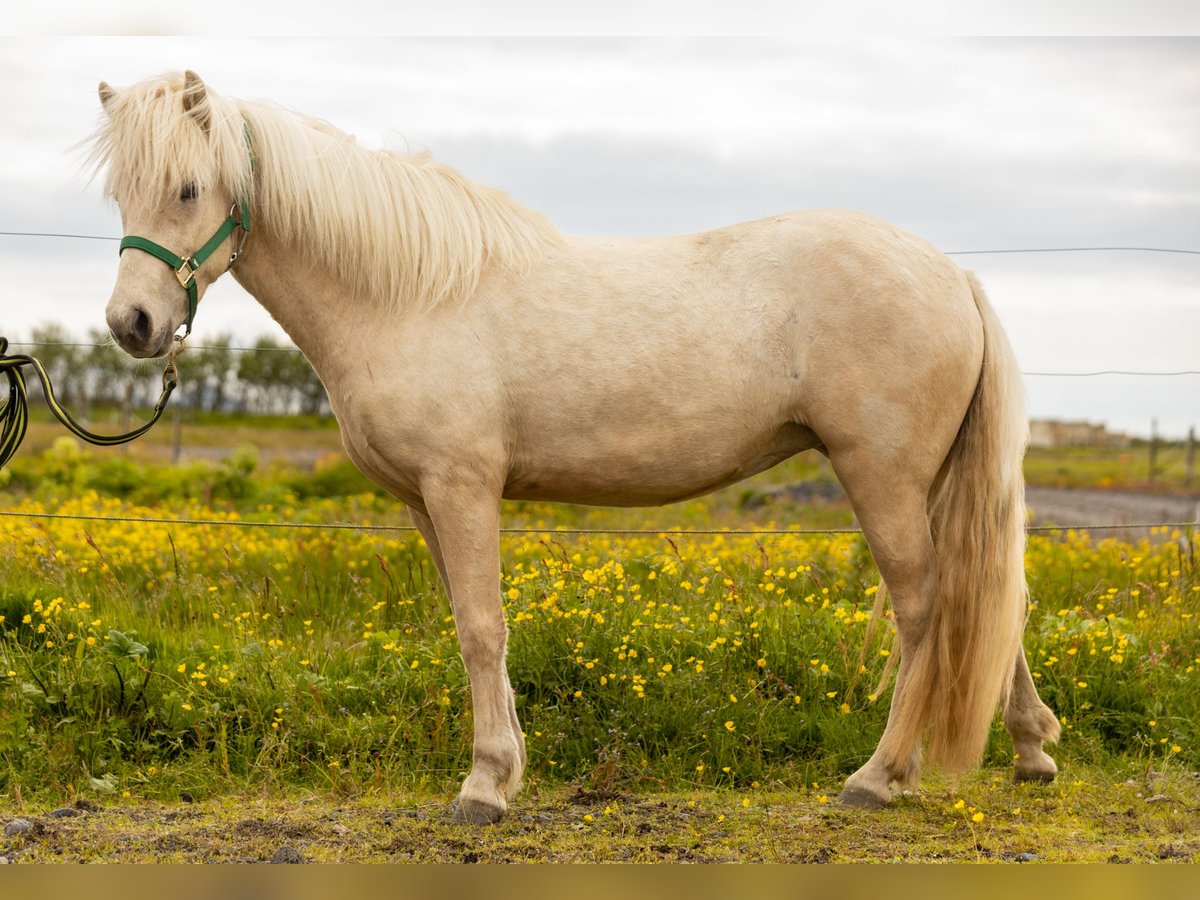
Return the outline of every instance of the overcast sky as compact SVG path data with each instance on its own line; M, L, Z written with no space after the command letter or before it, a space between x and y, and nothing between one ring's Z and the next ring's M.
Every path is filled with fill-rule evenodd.
M70 147L91 133L100 112L95 87L101 78L119 87L167 70L196 69L218 93L277 102L326 119L372 147L426 149L479 181L502 187L570 233L650 235L702 230L795 208L833 206L864 209L930 240L946 251L1089 246L1139 246L1200 250L1200 39L1188 38L536 38L200 38L12 38L0 42L0 231L66 232L119 237L119 219ZM956 261L980 274L1027 371L1200 370L1200 255L1116 252L958 256ZM0 236L0 334L25 338L37 323L61 321L78 334L101 326L117 265L116 242ZM1200 378L1028 378L1026 382L1033 416L1107 421L1113 427L1146 434L1153 416L1168 435L1200 423ZM276 327L254 302L226 278L204 297L194 339L227 329L247 341Z

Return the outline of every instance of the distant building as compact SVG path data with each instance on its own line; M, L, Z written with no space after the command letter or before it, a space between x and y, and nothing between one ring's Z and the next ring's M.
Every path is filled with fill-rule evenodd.
M1054 447L1075 446L1123 448L1129 446L1131 442L1130 436L1123 432L1110 432L1104 423L1095 424L1085 421L1030 420L1030 445L1040 447Z

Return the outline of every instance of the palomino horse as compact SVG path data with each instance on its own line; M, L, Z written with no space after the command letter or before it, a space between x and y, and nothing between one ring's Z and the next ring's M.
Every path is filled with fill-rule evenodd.
M105 117L90 146L128 232L106 318L117 342L134 357L161 357L205 290L236 259L232 275L273 315L307 356L326 387L348 453L361 470L406 504L438 567L452 604L475 711L473 763L454 808L461 821L495 822L519 786L527 756L505 666L506 628L499 589L498 505L502 497L614 505L655 505L704 494L813 447L828 457L852 504L893 604L901 654L887 725L875 753L843 786L843 801L876 806L918 780L922 755L953 771L978 764L998 704L1016 748L1016 778L1050 780L1057 768L1041 746L1059 736L1057 719L1038 697L1020 645L1026 609L1022 459L1027 434L1019 377L1010 347L977 282L928 244L868 216L832 209L794 213L699 234L653 239L585 239L562 236L537 214L427 158L368 150L328 125L272 106L219 97L190 71L119 90L99 85Z

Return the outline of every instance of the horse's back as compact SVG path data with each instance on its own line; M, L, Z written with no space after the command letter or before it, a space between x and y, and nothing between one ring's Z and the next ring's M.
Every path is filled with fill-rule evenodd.
M934 247L872 217L829 209L783 215L712 231L669 238L570 240L561 254L504 286L503 295L487 308L496 379L504 386L506 426L512 451L509 495L610 503L655 503L699 493L752 474L807 447L843 442L865 431L888 429L895 438L922 429L956 429L979 374L981 330L965 275Z
M892 434L900 445L908 435L929 431L930 444L939 446L956 431L976 386L982 363L983 327L967 275L931 244L869 215L832 210L818 210L786 218L796 240L792 275L799 318L792 345L798 369L805 373L804 418L828 446L853 441L872 429Z

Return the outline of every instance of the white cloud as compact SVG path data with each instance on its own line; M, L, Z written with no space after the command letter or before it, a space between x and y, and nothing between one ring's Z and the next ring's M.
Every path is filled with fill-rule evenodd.
M1200 248L1200 40L1142 40L847 38L817 40L755 39L355 39L335 40L136 38L0 40L0 82L19 87L0 93L0 229L118 234L117 217L82 176L69 148L91 130L99 111L94 89L101 78L121 86L167 69L195 68L220 92L282 103L329 120L375 147L426 146L474 178L501 186L572 232L657 234L706 228L802 206L848 206L872 211L949 249L1090 244L1135 244ZM1028 368L1197 368L1197 257L1078 256L961 258L983 275ZM0 237L0 264L7 280L0 325L22 332L52 315L82 330L100 322L117 260L114 246ZM1126 387L1088 394L1030 383L1034 410L1069 417L1074 411L1103 409L1126 428L1147 417L1134 404L1140 390ZM272 325L237 289L223 288L202 311L197 328L233 327L249 336ZM1190 394L1172 386L1175 407L1158 413L1167 423L1200 418Z
M13 33L83 34L182 34L222 36L235 28L239 34L341 35L386 34L423 35L688 35L843 34L949 35L972 34L1194 34L1200 21L1196 6L1189 0L1143 0L1135 5L1121 0L1092 0L1088 3L1036 0L906 0L843 0L837 3L799 3L792 0L740 0L735 4L706 0L608 0L604 3L574 4L553 0L459 0L452 4L381 4L374 0L342 0L332 10L327 0L290 0L285 9L276 2L244 0L225 15L204 15L191 8L167 6L156 0L110 0L101 6L85 0L60 0L52 6L25 3L5 11Z

